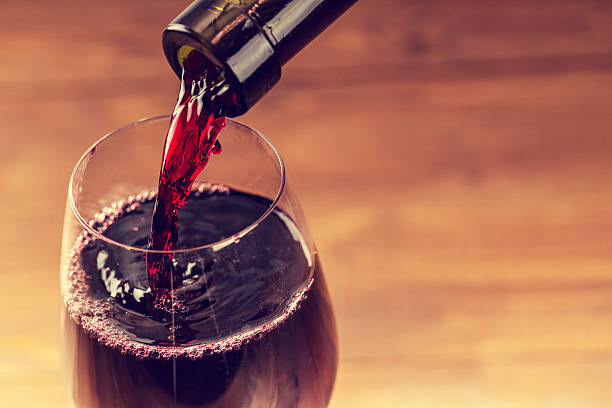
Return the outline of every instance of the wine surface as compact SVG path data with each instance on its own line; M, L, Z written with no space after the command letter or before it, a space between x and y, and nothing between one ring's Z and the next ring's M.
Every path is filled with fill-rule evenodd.
M317 259L311 257L300 234L290 218L279 210L274 210L255 228L236 242L230 237L260 217L271 204L268 199L223 187L202 185L176 216L181 233L175 244L177 249L193 248L211 242L217 245L176 253L173 259L173 302L167 307L150 307L157 299L149 290L143 252L126 249L84 233L76 243L70 274L64 286L67 313L65 326L69 363L79 374L74 376L73 395L79 407L159 407L326 406L333 384L337 362L335 325L329 299ZM101 211L93 226L106 237L133 247L146 248L155 196L150 193L137 196L137 200Z

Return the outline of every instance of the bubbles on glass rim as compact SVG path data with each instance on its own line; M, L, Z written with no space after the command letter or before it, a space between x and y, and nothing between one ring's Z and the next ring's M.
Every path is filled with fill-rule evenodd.
M113 308L108 299L92 298L87 274L80 263L80 255L82 250L96 239L85 230L76 240L70 256L67 260L67 272L63 284L64 299L69 316L87 333L102 345L139 358L151 358L168 359L181 356L195 359L232 350L251 340L259 340L267 333L280 325L299 308L313 282L311 277L307 284L293 296L282 313L266 323L227 337L217 341L192 345L160 345L144 343L133 339L116 325L112 318ZM112 204L95 214L89 224L97 233L102 233L121 215L135 210L141 202L155 199L155 192L148 191ZM193 193L198 195L210 192L229 194L230 190L227 186L203 183L195 187ZM172 312L180 312L182 305L171 302L170 306L162 304Z

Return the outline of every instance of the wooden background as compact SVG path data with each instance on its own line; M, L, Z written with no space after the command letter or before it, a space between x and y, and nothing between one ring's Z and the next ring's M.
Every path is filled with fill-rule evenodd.
M267 134L284 155L294 189L298 192L318 245L337 313L341 349L340 368L331 407L608 407L612 398L612 112L612 1L453 1L362 0L287 66L277 87L241 120ZM161 54L161 30L189 1L5 1L0 1L0 284L0 407L67 407L59 358L58 258L67 184L71 168L84 150L101 135L138 118L171 112L178 84Z

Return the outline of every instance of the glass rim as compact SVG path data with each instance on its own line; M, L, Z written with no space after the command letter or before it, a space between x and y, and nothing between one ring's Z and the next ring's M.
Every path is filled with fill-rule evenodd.
M233 125L246 129L265 143L272 151L279 166L280 179L278 189L265 212L250 224L239 231L221 240L190 248L184 248L167 251L168 250L154 250L133 246L116 241L95 230L81 214L74 199L73 188L79 168L93 151L102 143L114 135L129 128L151 122L163 120L170 120L171 115L158 115L141 119L130 123L116 129L106 134L92 144L77 161L70 176L68 190L68 199L71 210L81 226L96 239L100 239L114 246L120 247L127 250L145 253L176 254L203 250L209 248L215 251L230 245L246 235L255 228L269 216L275 209L285 189L286 180L285 177L285 166L282 158L276 147L262 134L257 130L249 126L227 117L226 120Z

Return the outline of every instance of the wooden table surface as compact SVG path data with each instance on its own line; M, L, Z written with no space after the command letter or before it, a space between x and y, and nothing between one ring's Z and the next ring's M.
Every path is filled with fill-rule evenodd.
M612 1L499 1L495 2L363 0L284 68L281 83L241 120L265 133L281 150L319 248L336 310L340 339L340 365L331 407L609 407L612 399L612 153ZM147 0L98 2L9 0L0 2L0 260L0 407L67 407L60 363L58 264L67 184L71 169L82 152L101 135L138 118L171 112L178 84L161 53L161 30L189 1Z

